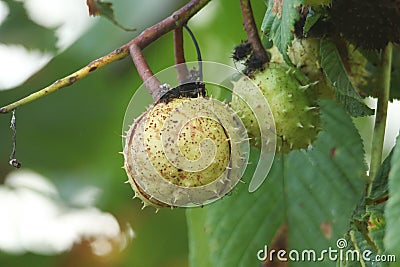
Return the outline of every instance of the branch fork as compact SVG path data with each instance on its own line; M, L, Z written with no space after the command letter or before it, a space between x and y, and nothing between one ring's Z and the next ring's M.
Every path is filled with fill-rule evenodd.
M154 76L143 55L142 50L157 39L170 31L174 31L174 42L175 62L177 65L178 79L181 83L191 74L184 63L185 61L184 55L182 27L186 24L189 19L205 6L211 0L191 0L185 5L170 16L160 22L145 30L138 36L129 42L110 53L93 61L86 66L67 76L58 80L52 84L15 102L0 108L0 113L7 113L18 107L26 104L71 85L95 71L109 64L122 59L130 55L138 71L139 75L144 82L150 93L154 99L159 99L161 92L161 83ZM248 36L248 41L252 47L254 55L263 62L268 62L268 56L260 40L254 19L251 7L250 0L240 0L245 29Z

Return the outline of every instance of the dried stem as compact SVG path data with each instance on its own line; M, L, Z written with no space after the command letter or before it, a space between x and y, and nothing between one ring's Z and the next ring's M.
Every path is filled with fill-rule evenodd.
M187 67L185 63L184 49L183 42L183 31L182 27L181 27L174 29L174 51L176 68L178 73L178 80L180 83L184 82L187 77L189 76L189 72Z
M20 168L21 167L21 163L15 158L17 142L17 134L16 123L16 119L15 110L12 111L12 116L11 120L10 127L13 133L12 137L13 145L12 152L11 152L9 164L14 167L16 168Z
M211 0L192 0L184 6L165 19L151 27L145 30L138 36L119 48L112 52L90 63L86 66L75 72L57 81L49 86L26 97L8 105L0 108L0 113L7 113L19 106L26 104L58 90L71 85L77 81L85 77L94 71L113 62L124 58L129 55L131 46L135 45L142 50L143 49L163 35L177 28L180 28L184 24L195 14L207 4Z
M254 18L251 6L250 0L240 0L241 7L244 25L244 27L248 37L248 41L251 45L253 50L253 54L260 60L264 63L268 61L269 59L267 54L263 46L260 38L258 32L256 24L254 20Z

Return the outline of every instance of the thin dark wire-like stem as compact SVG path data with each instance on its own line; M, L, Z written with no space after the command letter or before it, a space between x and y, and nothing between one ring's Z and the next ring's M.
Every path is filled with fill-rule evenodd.
M195 46L196 52L198 57L199 67L199 78L201 82L203 79L202 61L202 58L200 48L198 43L195 37L195 36L188 26L185 23L183 26L188 32Z
M13 133L12 137L12 141L13 145L12 151L10 155L10 159L9 164L14 167L16 168L20 168L21 167L21 163L15 158L17 143L17 136L16 121L15 110L12 111L12 116L11 120L10 127Z

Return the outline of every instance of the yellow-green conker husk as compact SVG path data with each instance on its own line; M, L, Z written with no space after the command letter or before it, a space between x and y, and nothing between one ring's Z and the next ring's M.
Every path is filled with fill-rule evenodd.
M340 51L341 53L342 60L346 69L349 78L352 84L358 91L363 96L362 88L367 85L368 82L372 75L366 68L368 62L367 58L363 55L361 51L355 48L354 45L348 44L346 46L346 51Z
M320 62L320 40L317 38L309 38L301 39L295 38L292 43L288 50L288 54L289 58L294 65L298 68L308 77L311 82L319 82L313 87L317 92L319 98L324 99L335 99L335 93L333 89L328 84L328 82L323 72Z
M229 139L222 126L219 122L213 119L204 117L198 117L187 121L180 131L176 139L179 151L174 152L179 153L187 159L193 161L198 160L202 155L199 148L201 142L205 139L210 139L215 144L216 150L215 158L207 168L194 172L186 171L178 168L176 162L172 162L166 156L162 139L163 131L169 131L175 122L163 127L172 112L179 106L192 104L192 98L175 98L166 103L160 102L137 118L127 133L124 150L125 166L128 176L128 180L135 192L136 197L142 199L145 205L152 205L156 207L167 207L171 204L164 203L148 195L142 187L142 184L146 184L147 189L159 191L163 190L162 185L157 177L161 176L164 180L176 185L186 187L196 187L206 185L214 181L219 178L229 165L230 159L230 146ZM143 168L139 168L140 172L135 175L133 171L134 166L131 164L141 164L142 161ZM149 160L152 168L148 169L145 164ZM203 156L210 156L206 149ZM139 128L143 129L143 135L139 134ZM167 142L173 142L174 137L173 138ZM134 156L136 160L132 160Z
M292 63L303 72L312 83L316 83L312 88L317 92L318 98L323 99L335 99L335 94L334 89L330 87L321 67L320 60L319 52L320 46L320 40L316 38L305 38L303 39L295 38L292 42L291 46L288 49L287 55ZM268 50L271 55L271 62L275 63L286 64L281 54L277 48L274 46Z
M318 131L319 119L319 113L316 104L316 97L311 88L305 89L294 76L286 65L270 63L264 71L256 72L251 78L261 91L269 104L275 123L275 129L277 137L276 144L278 152L286 153L294 149L307 148L316 137ZM259 125L256 118L249 107L253 105L249 102L248 105L234 93L231 104L233 109L237 111L248 131L248 135L252 138L251 143L256 146L260 146L260 132ZM250 94L254 87L249 86L248 79L242 78L234 84L234 92L240 95L241 93Z
M313 87L320 99L335 99L336 97L335 90L329 85L321 66L320 51L320 40L317 38L302 38L304 39L295 38L289 48L287 54L291 62L305 74L312 83L317 82ZM342 46L339 46L339 51L343 64L346 69L349 78L353 85L361 95L367 95L361 89L366 86L371 77L371 73L366 68L368 61L361 51L357 49L351 43L344 42ZM284 64L283 57L274 45L269 51L271 55L271 62Z
M292 45L288 50L288 55L292 63L297 67L309 78L311 82L319 81L314 87L318 93L318 97L322 99L335 99L336 95L334 89L329 85L321 67L320 60L320 40L316 38L309 38L301 39L295 38L292 43ZM355 88L361 93L361 88L367 84L368 80L371 76L371 74L366 68L368 61L364 55L350 43L344 42L339 51L340 55L349 78Z

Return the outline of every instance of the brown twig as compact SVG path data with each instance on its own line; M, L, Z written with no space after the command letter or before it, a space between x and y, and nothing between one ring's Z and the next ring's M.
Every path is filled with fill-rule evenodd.
M205 6L210 0L192 0L165 19L151 27L145 30L138 36L119 48L108 54L90 63L86 66L77 71L34 93L26 97L8 105L0 108L0 113L7 113L19 106L26 104L65 87L69 86L98 69L113 62L124 58L129 55L131 46L135 45L142 50L143 49L163 35L177 28L179 28L191 18L195 14Z
M248 41L251 45L253 50L253 55L257 57L258 59L264 63L268 61L269 59L267 54L261 42L261 40L259 36L256 24L254 20L254 18L251 6L250 0L240 0L240 2L242 13L245 31L246 31L248 37Z
M155 77L143 55L140 47L135 44L132 44L129 49L130 49L130 55L134 63L140 77L144 82L146 87L151 94L154 100L156 100L160 98L159 94L161 82Z
M189 76L189 72L187 67L185 63L184 48L183 43L183 31L182 27L181 27L174 29L174 52L176 68L178 73L178 81L181 83Z

